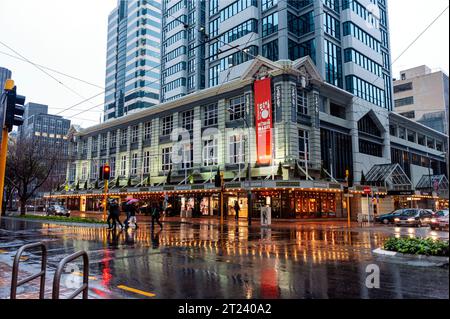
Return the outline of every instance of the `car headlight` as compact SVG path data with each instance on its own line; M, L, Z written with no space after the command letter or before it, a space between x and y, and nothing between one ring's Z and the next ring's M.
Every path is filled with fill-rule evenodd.
M415 221L415 218L408 218L408 221Z
M436 223L437 222L436 218L432 218L431 221L432 223Z
M400 221L400 219L398 218L393 219L396 221Z

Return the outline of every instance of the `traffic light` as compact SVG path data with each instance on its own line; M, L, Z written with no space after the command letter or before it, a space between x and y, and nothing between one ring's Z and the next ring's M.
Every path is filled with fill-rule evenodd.
M24 106L26 97L19 95L17 95L16 90L16 85L9 89L8 82L5 89L6 97L6 109L5 113L4 126L8 129L8 133L12 131L13 126L19 126L23 125L24 119L23 117L25 109ZM11 81L12 85L15 83Z
M104 165L101 165L99 168L99 179L100 181L104 180L104 174L103 169L104 171Z
M107 164L106 163L103 167L103 176L102 176L104 180L109 180L110 178L110 166Z

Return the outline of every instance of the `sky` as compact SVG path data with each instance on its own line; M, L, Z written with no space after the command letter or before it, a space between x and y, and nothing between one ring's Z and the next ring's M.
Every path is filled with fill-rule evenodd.
M50 113L57 114L87 98L101 94L89 101L61 114L65 117L71 119L73 123L88 127L99 123L101 118L105 75L107 31L107 17L116 4L118 0L13 0L0 0L0 40L18 53L12 51L0 43L0 66L13 70L13 78L18 88L18 93L27 97L27 102L35 102L49 105ZM389 11L393 68L393 78L398 77L401 70L425 64L434 69L441 69L448 74L449 68L449 10L444 14L421 38L398 59L403 50L449 5L449 0L389 0ZM89 85L46 69L43 71L29 63L10 56L17 56L17 53L36 64L47 67L94 84ZM76 114L88 109L93 109L80 114Z

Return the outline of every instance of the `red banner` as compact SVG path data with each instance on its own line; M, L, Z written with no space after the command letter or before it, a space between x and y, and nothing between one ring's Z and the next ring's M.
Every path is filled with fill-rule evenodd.
M272 108L271 85L270 77L265 79L255 81L254 85L255 103L255 111L256 115L255 120L256 129L257 163L260 164L270 164L272 160Z

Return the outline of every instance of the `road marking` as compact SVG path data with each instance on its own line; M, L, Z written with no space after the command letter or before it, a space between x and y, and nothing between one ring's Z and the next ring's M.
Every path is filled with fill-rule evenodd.
M78 272L74 272L71 274L82 277L83 275L83 273ZM87 277L91 280L97 280L97 277L93 276L89 276Z
M120 285L116 287L118 288L127 291L131 292L145 296L150 297L154 297L157 295L152 293L151 293L129 287L122 285Z

